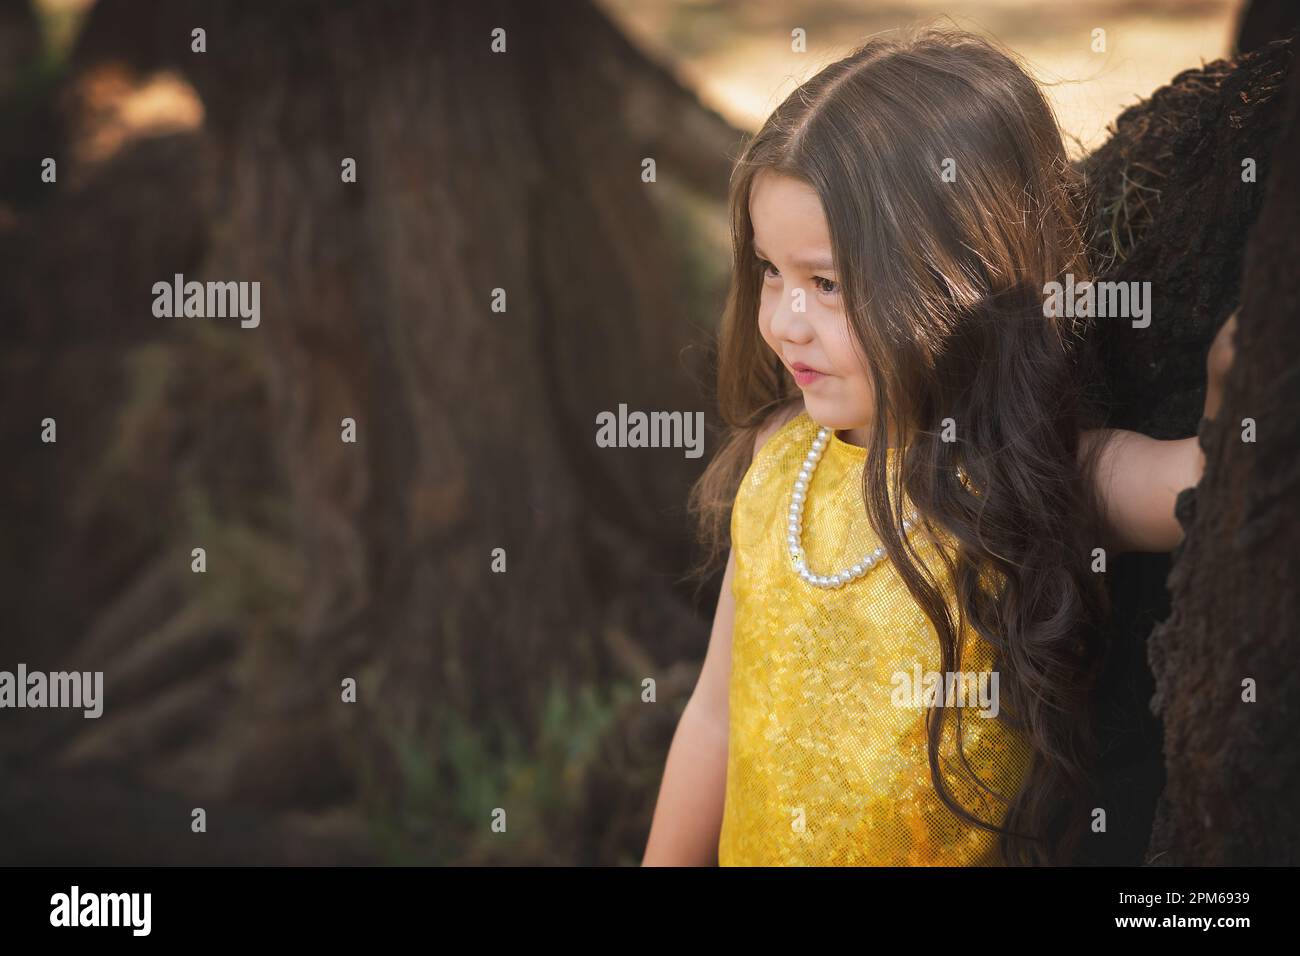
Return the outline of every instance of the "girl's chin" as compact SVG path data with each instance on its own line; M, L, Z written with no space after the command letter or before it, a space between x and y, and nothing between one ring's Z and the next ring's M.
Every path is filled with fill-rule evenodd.
M870 421L870 416L864 415L859 411L843 408L840 403L831 402L811 396L805 393L804 406L810 418L820 426L843 430L865 427Z

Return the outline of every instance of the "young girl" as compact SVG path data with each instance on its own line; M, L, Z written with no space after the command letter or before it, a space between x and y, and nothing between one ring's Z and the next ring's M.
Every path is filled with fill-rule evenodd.
M1079 221L1079 193L1049 106L1031 78L1008 56L972 34L929 31L907 40L873 39L798 88L767 120L736 165L731 194L735 271L720 336L719 403L732 432L691 494L714 559L731 546L706 659L670 751L643 863L749 865L964 865L1068 862L1090 822L1088 700L1103 649L1095 637L1106 599L1099 559L1121 550L1164 551L1182 540L1173 505L1179 490L1198 483L1203 461L1196 438L1161 442L1133 432L1102 429L1081 396L1076 327L1045 306L1047 283L1088 277ZM1231 322L1212 348L1206 415L1213 416L1230 349Z

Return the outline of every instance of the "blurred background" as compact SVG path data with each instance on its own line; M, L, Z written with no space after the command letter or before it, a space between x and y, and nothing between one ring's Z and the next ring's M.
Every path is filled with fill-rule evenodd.
M672 733L703 659L720 574L698 585L684 576L695 554L685 494L705 463L674 449L600 449L593 442L595 415L617 409L704 411L716 448L711 349L728 282L727 177L745 138L795 86L871 34L941 15L1014 48L1043 83L1080 162L1109 140L1117 117L1182 72L1234 54L1242 26L1240 4L1218 0L1077 3L650 0L465 3L207 3L190 0L0 0L0 248L4 479L0 550L0 669L104 671L104 716L28 709L0 712L0 863L230 863L637 864ZM260 281L261 323L154 317L152 285L180 273L188 280ZM1258 5L1261 42L1283 35L1288 5ZM1145 725L1136 753L1160 755L1155 725ZM494 27L507 30L508 56L489 52ZM807 30L807 53L790 52L793 28ZM657 181L641 182L641 158L656 158ZM193 808L207 811L207 833L190 832ZM340 440L343 418L356 420L356 443ZM57 422L57 443L41 441L44 419ZM341 181L340 164L355 159L356 183ZM1093 29L1106 30L1106 52L1092 51ZM357 681L356 703L340 699L347 678ZM56 181L41 180L44 159L56 159ZM507 812L507 832L491 829L495 809ZM193 549L204 548L206 571L192 571ZM493 311L493 289L506 290L506 311ZM205 30L205 52L192 50L193 28Z
M674 2L632 0L603 0L602 5L650 54L667 59L701 99L741 129L754 130L799 83L851 49L864 37L940 17L962 28L994 37L1023 57L1048 94L1075 159L1105 142L1107 127L1123 109L1148 96L1182 70L1226 56L1233 47L1240 4L1235 0L1151 0L1147 2L1057 3L1019 0L967 3L926 0L892 3L761 0L754 2ZM772 40L799 26L818 42L801 55ZM1091 30L1099 28L1107 31L1106 53L1091 50Z

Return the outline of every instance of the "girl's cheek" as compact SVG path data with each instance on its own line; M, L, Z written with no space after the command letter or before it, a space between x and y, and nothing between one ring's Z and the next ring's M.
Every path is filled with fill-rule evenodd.
M770 323L771 311L770 306L765 295L759 306L758 315L758 323L760 334L764 341L771 347L772 341L770 331Z
M855 387L865 390L869 384L864 363L850 333L838 331L835 337L836 346L833 363L843 376Z

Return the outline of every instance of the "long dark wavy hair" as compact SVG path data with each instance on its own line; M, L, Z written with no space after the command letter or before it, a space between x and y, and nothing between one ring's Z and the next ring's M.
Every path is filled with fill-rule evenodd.
M1080 223L1083 196L1052 112L1037 84L1012 55L977 35L933 26L906 35L871 39L794 90L748 142L733 171L729 199L735 265L718 342L718 393L727 436L689 496L705 551L699 574L715 572L728 545L731 504L762 424L800 402L799 390L759 332L757 317L763 272L752 246L749 198L754 175L763 168L804 181L819 195L827 219L846 317L869 364L876 409L888 409L908 438L892 490L886 470L886 415L875 415L863 475L864 510L904 583L939 635L944 672L961 670L961 635L968 626L995 648L1003 718L1027 735L1034 753L1022 786L1014 795L1000 795L1006 807L1002 822L984 820L957 802L939 770L941 722L954 709L960 742L962 707L936 707L926 713L930 772L937 794L956 815L997 834L1005 863L1055 864L1075 861L1094 798L1090 694L1104 655L1097 625L1108 609L1106 589L1092 567L1102 528L1094 481L1097 449L1080 439L1080 430L1102 423L1083 386L1092 371L1073 320L1044 316L1044 285L1072 272L1077 283L1089 278ZM902 491L913 501L932 540L938 528L952 545L939 550L957 603L951 607L935 574L901 533ZM944 419L953 419L958 440L943 441Z

